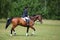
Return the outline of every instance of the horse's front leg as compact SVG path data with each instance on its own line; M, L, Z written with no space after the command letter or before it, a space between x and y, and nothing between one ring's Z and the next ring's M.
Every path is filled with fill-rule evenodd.
M30 27L32 30L33 28L33 31L31 35L35 34L35 28L34 27Z
M29 28L29 26L27 26L27 29L26 36L28 36Z
M16 33L14 29L13 32L14 30L14 35L16 35Z

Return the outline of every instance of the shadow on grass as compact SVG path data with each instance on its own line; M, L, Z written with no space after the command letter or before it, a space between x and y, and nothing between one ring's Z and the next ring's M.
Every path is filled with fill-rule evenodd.
M32 37L38 36L40 35L27 35L30 36L34 36ZM27 36L25 35L13 35L16 36Z

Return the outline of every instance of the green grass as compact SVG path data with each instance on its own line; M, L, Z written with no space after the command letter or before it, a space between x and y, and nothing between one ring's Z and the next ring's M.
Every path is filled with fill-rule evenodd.
M60 40L60 20L43 20L43 24L38 23L40 22L35 22L35 26L34 24L36 30L35 35L26 37L25 35L26 31L26 28L19 26L15 27L17 28L15 29L17 34L15 35L17 36L12 36L12 37L8 34L10 34L10 30L12 25L9 26L7 30L5 30L5 24L7 23L3 22L0 22L0 40ZM29 31L29 35L31 35L31 32L34 30L30 29Z

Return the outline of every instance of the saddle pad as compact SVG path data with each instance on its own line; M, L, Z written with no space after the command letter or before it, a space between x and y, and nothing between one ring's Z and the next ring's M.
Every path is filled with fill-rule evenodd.
M26 21L25 18L21 18L25 21Z

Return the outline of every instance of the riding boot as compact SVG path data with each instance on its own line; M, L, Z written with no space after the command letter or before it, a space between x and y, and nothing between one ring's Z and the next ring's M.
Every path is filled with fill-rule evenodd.
M29 20L26 19L27 26L29 26Z

